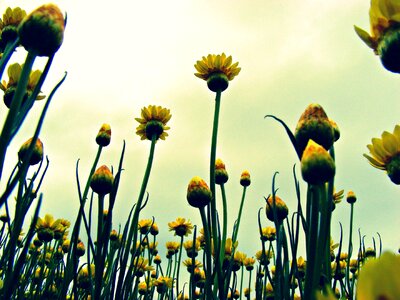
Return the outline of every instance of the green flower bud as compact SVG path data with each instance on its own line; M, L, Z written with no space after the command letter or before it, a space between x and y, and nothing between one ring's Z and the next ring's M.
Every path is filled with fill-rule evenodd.
M321 146L312 140L309 140L306 149L305 149L301 159L301 168L302 176L305 181L310 184L322 184L329 181L334 177L335 173L335 162L326 150Z
M356 198L357 199L355 194L354 192L350 190L347 195L346 200L347 202L351 204L356 202Z
M250 175L249 171L246 170L242 172L240 180L240 184L244 187L246 187L250 185L251 183Z
M275 195L274 197L270 196L268 197L266 207L266 213L267 217L270 221L274 222L274 207L276 210L277 220L280 222L284 220L287 217L288 213L288 208L284 201L279 197ZM274 202L275 199L275 204Z
M29 162L29 165L33 165L37 164L42 161L43 157L43 144L39 138L38 138L33 149ZM25 142L21 147L18 153L18 156L21 161L23 161L32 141L32 138L31 138Z
M227 182L229 177L225 167L225 165L221 159L217 159L215 163L215 183L221 185L226 183Z
M53 4L46 4L41 6L28 15L20 24L18 30L21 45L28 51L40 56L52 56L60 47L63 41L65 25L64 16L58 7Z
M110 144L111 136L111 128L109 124L103 124L100 129L98 134L96 137L96 143L100 146L106 147L106 146Z
M194 176L189 183L187 191L187 200L190 205L194 207L200 208L204 207L210 203L212 196L211 192L204 180L197 176Z
M295 134L296 141L301 154L304 150L309 140L311 139L328 150L333 146L334 140L335 135L331 123L322 107L318 104L310 104L303 113L300 118L296 127Z
M93 191L98 194L101 195L105 195L111 192L113 185L114 178L111 172L107 166L103 165L95 171L91 178L90 185Z
M400 31L398 27L394 27L393 29L388 30L384 33L383 37L379 43L378 42L377 52L380 57L383 66L388 70L395 73L400 73Z

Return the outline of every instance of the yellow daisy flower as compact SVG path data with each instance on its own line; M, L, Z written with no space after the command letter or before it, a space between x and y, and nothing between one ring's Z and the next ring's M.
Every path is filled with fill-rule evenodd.
M394 129L393 133L391 133L384 131L381 136L381 139L377 138L372 138L372 144L366 145L370 152L370 155L364 154L364 155L369 161L372 166L376 168L381 170L385 170L392 181L396 184L400 184L400 125L396 125Z
M43 219L39 217L35 226L37 233L39 241L40 240L44 242L48 242L52 240L54 236L55 231L59 231L64 229L64 225L61 225L61 221L60 219L54 220L53 216L47 213Z
M170 222L168 223L169 229L169 231L175 231L175 235L181 236L188 236L188 234L191 234L193 228L194 228L192 224L189 220L187 222L185 218L181 218L179 217L175 220L177 221Z
M5 44L9 42L13 42L17 37L17 28L20 23L26 16L27 15L25 10L21 9L20 7L12 8L8 7L4 13L2 20L0 17L0 32L1 42Z
M169 134L165 131L171 128L165 125L169 121L171 117L170 110L160 106L150 105L147 107L142 108L141 113L141 118L135 118L140 124L136 129L136 134L140 136L142 141L146 139L151 140L153 135L156 135L156 140L160 139L165 140L165 138Z
M220 55L210 54L206 57L202 56L202 60L198 60L194 66L197 71L194 75L204 80L206 80L210 89L215 92L225 90L228 86L228 81L232 81L234 77L238 75L241 69L238 65L238 62L232 64L232 56L227 57L224 52Z
M7 71L9 79L7 83L4 79L0 84L0 89L4 91L4 101L8 108L11 104L11 102L13 97L20 78L21 73L23 66L18 63L10 64ZM31 71L28 81L25 97L28 97L34 90L39 81L40 77L42 73L40 70ZM36 98L36 100L41 100L45 98L45 96L40 94Z

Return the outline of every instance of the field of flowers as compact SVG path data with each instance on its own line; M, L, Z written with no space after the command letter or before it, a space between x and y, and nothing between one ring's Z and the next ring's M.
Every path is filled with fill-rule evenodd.
M219 131L220 111L224 92L241 71L240 64L227 54L209 54L195 61L195 76L204 81L215 99L209 160L209 179L194 176L188 183L186 197L188 208L198 212L202 223L196 224L181 216L168 223L168 229L178 239L159 246L160 232L156 211L153 218L142 217L151 198L148 189L157 145L167 141L172 113L168 108L151 104L144 106L136 120L136 134L151 144L140 188L134 202L127 206L128 216L126 220L116 219L113 214L118 201L121 179L124 175L125 142L117 160L117 166L100 165L103 151L111 142L111 125L103 124L94 138L98 148L87 176L83 178L79 171L79 159L76 165L76 178L79 209L71 220L55 218L41 209L45 196L41 191L49 164L40 139L47 110L66 78L66 73L47 96L42 93L42 87L63 42L67 18L55 4L45 4L28 14L20 7L8 7L0 20L0 88L4 92L0 141L0 207L2 212L0 219L0 299L280 299L323 299L400 300L400 256L393 251L384 251L379 233L369 242L353 225L354 208L357 203L357 195L352 191L335 190L335 144L340 138L340 129L319 104L310 104L300 116L294 132L280 116L266 115L265 119L275 122L287 136L297 156L300 174L292 167L297 209L290 212L276 184L277 172L273 175L270 192L264 198L263 208L258 210L258 226L253 233L258 237L260 249L254 256L246 255L246 244L240 244L239 231L248 188L252 183L250 171L244 170L240 176L241 198L237 213L228 207L225 185L229 178L224 162L217 157ZM400 73L400 4L393 0L372 0L370 12L371 34L356 26L356 33L380 58L383 65L390 72ZM400 125L395 125L393 132L384 131L380 138L373 138L365 157L372 167L384 171L394 184L400 184ZM41 110L30 138L20 146L14 167L9 170L5 166L8 152L32 108L39 105ZM340 237L336 242L332 237L332 216L339 202L349 206L349 227L340 226ZM23 64L14 61L17 48L27 54ZM33 70L35 59L47 59L42 70ZM235 219L233 226L228 223L228 214ZM306 185L306 191L300 189L300 181Z

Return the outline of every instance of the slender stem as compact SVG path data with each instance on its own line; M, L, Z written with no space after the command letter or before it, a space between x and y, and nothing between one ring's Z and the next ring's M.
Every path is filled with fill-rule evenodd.
M118 284L116 292L116 298L120 298L122 295L122 290L124 281L125 272L129 254L131 249L131 245L133 241L134 254L136 250L137 232L137 225L140 211L142 208L142 204L144 196L147 186L151 171L154 155L155 150L155 146L157 139L157 135L154 133L151 139L151 143L148 161L142 183L139 195L136 204L127 239L123 258L121 261L121 263Z
M211 271L212 271L211 258L211 241L206 217L204 208L199 208L203 225L204 232L205 238L205 244L206 264L205 268L206 276L207 279L205 283L205 289L206 299L213 299L212 291L211 289L212 279L211 281L212 276Z
M220 251L220 260L222 263L225 255L225 248L227 232L227 206L226 195L225 191L224 184L222 184L220 185L222 197L223 211L223 230L221 242Z
M98 195L98 219L97 236L97 240L95 260L95 299L100 299L101 293L102 284L103 270L104 261L102 261L103 236L103 222L104 200L104 195Z
M319 226L319 203L320 205L319 196L320 198L318 186L314 185L310 185L307 192L307 201L311 201L306 205L310 207L310 213L309 218L311 218L307 220L308 227L307 246L307 263L304 294L305 292L305 299L315 299L314 291L316 287L317 288L320 276L320 271L321 265L318 265L318 251L317 247Z
M176 279L176 295L179 296L179 291L180 293L179 286L179 279L180 267L182 252L183 240L183 236L181 236L180 246L178 260L177 266Z
M221 263L218 255L220 247L220 240L218 236L217 225L216 195L215 188L215 167L216 153L217 143L218 129L221 94L220 90L216 93L214 115L213 125L211 146L210 161L210 189L212 194L211 205L210 207L211 211L211 226L212 230L211 234L213 238L213 245L215 254L215 266L217 273L217 277L215 277L214 288L214 297L219 283L222 283Z
M236 224L234 231L233 238L232 242L235 243L237 239L240 223L242 212L243 207L246 193L247 187L248 186L244 186L243 189L242 195L241 202L238 214L238 216Z
M354 203L350 203L351 207L350 218L350 223L349 242L348 253L346 271L346 283L348 287L350 298L351 300L353 297L353 287L350 283L350 276L349 272L350 262L352 254L353 247L352 240L353 221L354 207Z

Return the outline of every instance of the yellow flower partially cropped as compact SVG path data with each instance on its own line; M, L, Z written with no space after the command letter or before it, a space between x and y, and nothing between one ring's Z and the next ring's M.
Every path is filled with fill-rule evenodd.
M157 140L160 139L165 140L165 137L169 134L165 131L171 128L166 125L171 118L170 110L160 106L150 105L147 107L143 107L141 111L141 118L135 118L140 124L136 129L136 134L140 136L142 141L146 139L151 140L154 134Z
M400 268L400 256L387 252L386 252L378 259L371 259L363 266L360 272L357 285L357 300L373 300L377 299L394 300L400 299L400 278L398 275Z
M220 55L210 54L206 57L202 56L202 60L198 60L194 66L197 71L194 75L204 80L206 80L210 89L215 92L225 90L228 86L228 81L232 81L234 77L238 75L241 69L238 65L238 62L232 64L232 56L227 57L224 52Z
M378 54L377 51L377 47L379 42L382 38L384 34L389 28L397 23L400 23L400 2L395 0L372 0L370 9L369 13L370 23L370 28L371 34L369 34L364 30L356 26L355 27L356 32L363 41Z
M187 236L191 233L193 228L194 228L192 224L189 220L187 222L185 218L181 218L179 217L175 220L177 221L170 222L168 223L169 229L169 231L173 231L176 233L174 234L182 237L183 236Z
M381 138L372 138L372 144L366 145L370 152L370 155L364 154L364 156L368 159L370 164L374 167L381 170L385 170L392 181L396 184L400 184L400 125L396 125L394 129L393 133L385 131L382 133Z
M399 29L400 19L400 1L396 0L371 0L371 4L369 13L370 25L370 34L355 25L355 30L358 35L364 42L368 46L374 50L375 54L379 55L384 66L384 67L390 71L398 73L400 72L400 56L398 52L400 40L400 33Z

